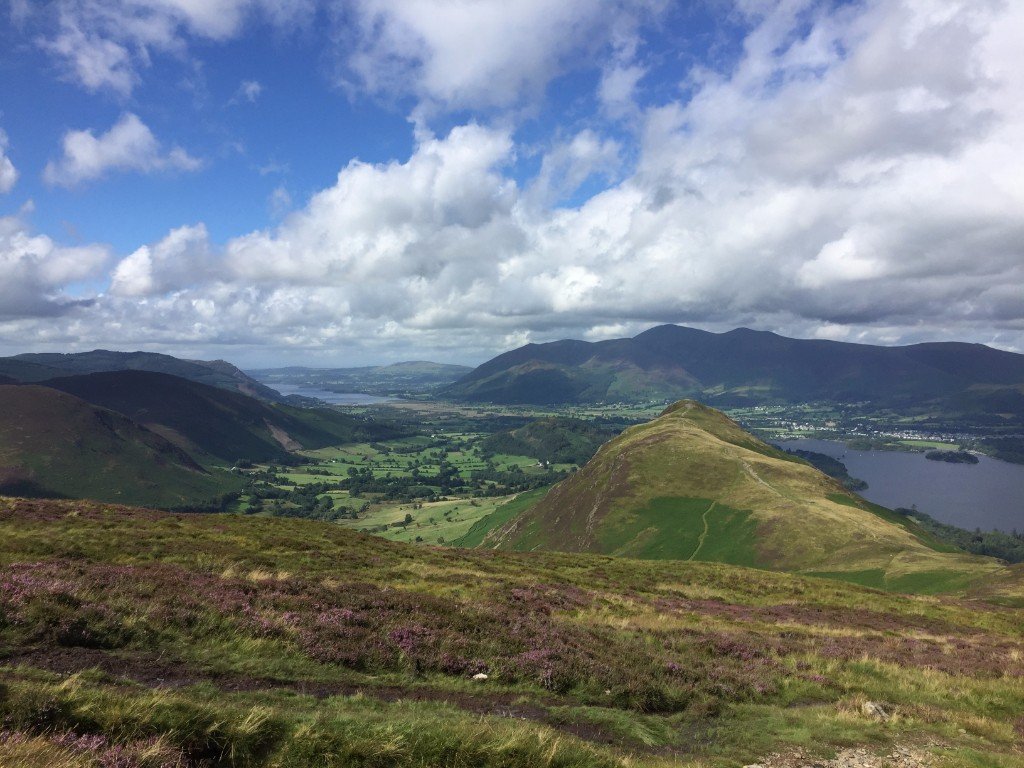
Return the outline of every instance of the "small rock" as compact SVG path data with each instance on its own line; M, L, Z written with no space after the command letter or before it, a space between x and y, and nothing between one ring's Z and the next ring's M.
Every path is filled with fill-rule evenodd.
M481 681L486 680L490 677L485 673L480 672L473 675L472 679Z
M882 721L886 721L890 719L892 715L882 703L869 701L862 705L861 710L863 715Z

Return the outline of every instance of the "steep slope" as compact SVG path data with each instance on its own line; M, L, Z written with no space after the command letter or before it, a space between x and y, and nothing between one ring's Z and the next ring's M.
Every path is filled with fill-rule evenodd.
M44 385L72 394L89 402L121 413L157 432L190 452L197 452L228 463L241 459L262 461L280 459L293 450L367 439L387 438L394 435L394 429L328 409L308 410L267 403L245 395L166 374L143 371L117 371L47 380Z
M598 342L566 341L528 345L497 356L441 392L448 397L472 401L545 404L568 402L634 401L695 396L720 405L757 402L850 401L868 400L891 405L937 402L966 411L1010 407L1024 412L1020 386L1024 384L1024 356L975 344L936 343L897 347L885 347L819 340L799 340L743 328L720 334L667 324L649 330L633 338Z
M0 494L25 494L81 498L173 508L182 507L216 508L222 495L241 486L239 480L226 473L208 473L180 448L122 415L46 387L34 385L2 385L0 395Z
M232 364L222 360L208 361L185 360L158 353L95 350L82 353L27 353L0 359L0 373L25 382L38 382L61 376L128 370L148 371L168 374L273 402L282 400L280 394L248 376Z
M743 765L968 768L1021 766L1024 640L1019 610L982 599L933 598L888 594L851 585L712 563L652 562L562 553L506 554L403 545L322 523L266 517L175 515L79 502L0 500L0 765L36 768L115 766L230 766L234 768L423 768L427 766L494 768L720 768ZM894 716L886 723L872 716L866 702L878 702ZM857 761L831 761L836 750L858 748Z
M604 446L582 470L553 488L537 505L489 536L485 544L516 550L550 549L579 552L586 551L650 559L711 560L783 570L828 574L881 587L911 588L920 583L931 584L937 590L959 586L998 568L996 562L955 553L929 540L922 530L888 511L868 504L805 462L761 442L718 411L691 401L681 401L647 424L632 427Z

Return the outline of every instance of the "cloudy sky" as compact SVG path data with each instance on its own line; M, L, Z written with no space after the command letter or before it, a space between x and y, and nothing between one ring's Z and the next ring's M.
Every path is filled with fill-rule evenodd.
M657 323L677 322L719 331L743 325L798 336L888 343L958 338L1024 352L1024 2L1008 0L234 0L0 0L0 353L105 348L144 349L258 365L347 365L421 358L474 363L527 341L631 335Z

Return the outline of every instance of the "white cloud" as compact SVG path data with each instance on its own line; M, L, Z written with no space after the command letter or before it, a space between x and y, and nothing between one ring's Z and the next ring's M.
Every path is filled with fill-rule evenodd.
M140 70L148 66L154 53L183 53L193 38L216 41L225 41L237 37L250 17L257 16L284 28L311 17L316 0L58 0L37 15L40 47L54 56L64 71L65 77L91 91L110 90L123 96L129 95L140 80Z
M262 93L263 87L258 81L250 80L243 80L232 99L232 103L239 103L243 101L250 103L255 103Z
M272 192L268 200L268 207L273 218L278 219L291 210L293 206L292 196L284 186L278 186Z
M533 183L531 191L539 203L546 204L557 203L575 192L589 179L595 175L611 180L617 173L621 164L619 143L611 139L602 139L593 129L584 129L567 141L557 145L544 155L539 173Z
M0 194L4 194L10 191L14 187L19 175L14 165L6 153L9 147L8 137L4 131L0 128Z
M128 48L120 42L97 35L84 32L71 18L65 16L61 22L59 31L53 37L40 40L42 48L62 61L68 78L78 82L89 91L109 89L123 96L129 94L137 83L139 78L133 66L131 54Z
M161 241L151 246L143 246L118 263L112 274L110 293L119 296L141 296L166 293L207 282L215 274L216 266L205 225L199 225L174 229Z
M165 151L149 128L134 114L126 113L108 131L98 136L90 130L70 130L62 139L63 156L59 160L49 162L44 169L43 177L46 183L70 187L99 178L111 171L134 171L146 173L169 170L194 171L201 167L201 162L176 145Z
M377 93L413 93L432 106L481 108L514 106L524 97L539 95L554 77L573 66L582 51L593 51L611 42L618 30L663 4L654 0L584 0L493 2L486 0L354 0L355 24L346 13L343 30L348 66L360 85Z
M598 96L603 108L611 118L620 118L631 114L637 110L634 95L640 80L647 72L644 68L635 64L626 64L616 63L604 70L598 91Z
M49 317L65 312L76 304L76 300L66 295L62 290L71 284L99 276L109 257L109 251L102 246L64 247L57 244L48 237L34 234L20 217L0 217L0 319L18 318Z

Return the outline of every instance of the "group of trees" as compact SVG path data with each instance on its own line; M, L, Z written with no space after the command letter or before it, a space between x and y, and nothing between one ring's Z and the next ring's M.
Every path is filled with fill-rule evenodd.
M920 525L937 539L974 554L995 557L1011 563L1024 563L1024 535L1016 530L1009 532L997 531L982 531L978 529L971 531L941 522L930 516L915 509L897 508L896 513L911 517Z
M468 478L464 477L458 467L442 458L435 473L424 473L418 468L413 468L408 476L377 476L370 467L351 467L348 471L348 477L339 483L337 487L349 491L352 496L376 495L383 500L411 502L418 499L432 499L459 494L468 494L478 496L496 496L519 492L551 484L565 478L565 472L547 472L528 475L515 465L506 470L498 470L492 464L481 470L473 470Z
M290 489L282 488L266 483L253 483L247 490L249 497L249 512L253 514L264 511L283 516L308 518L329 521L348 518L356 519L359 513L351 507L336 505L335 499L327 494L330 490L337 490L340 484L321 482L298 485Z

